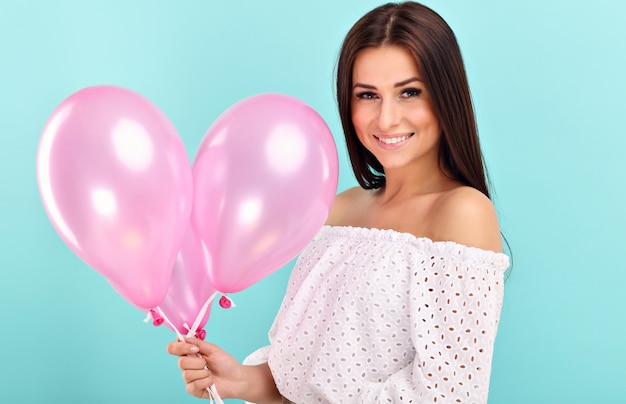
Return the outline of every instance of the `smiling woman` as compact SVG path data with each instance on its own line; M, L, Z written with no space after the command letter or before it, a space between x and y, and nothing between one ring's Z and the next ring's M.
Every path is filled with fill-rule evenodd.
M385 168L385 174L389 175L390 171L404 167L415 172L423 172L426 167L437 167L440 132L438 120L432 108L429 95L420 79L415 60L407 50L396 45L365 49L358 54L353 70L354 96L352 103L352 122L360 142Z
M340 164L339 191L358 185L349 162L330 80L342 39L356 20L387 0L244 1L93 1L71 0L36 2L3 1L0 16L3 59L0 104L0 169L3 266L0 285L3 326L0 403L198 403L198 399L186 393L175 358L162 352L162 345L175 337L169 328L145 326L142 313L113 291L105 278L78 259L57 234L44 210L34 172L35 149L47 118L64 97L85 86L108 83L135 89L159 105L177 127L189 154L193 154L208 126L230 105L253 94L278 91L305 100L326 119L338 142ZM491 1L422 0L445 18L458 38L470 82L482 147L492 182L499 223L514 249L516 266L505 284L505 299L496 339L489 391L489 404L621 403L626 395L626 352L623 341L626 333L624 287L626 276L623 253L626 197L626 119L624 108L626 53L626 1L600 0L591 7L567 7L564 0ZM291 263L254 286L231 297L237 306L233 311L214 307L206 329L208 339L241 360L268 340L267 333L277 313L293 267ZM435 111L443 87L444 76L434 78L427 88ZM420 64L429 54L419 54L420 80L439 71ZM50 212L57 222L62 216L63 201L53 199ZM63 233L80 238L68 220ZM80 206L93 206L93 193ZM437 114L441 124L452 115ZM49 195L55 188L40 189Z
M195 339L169 344L169 353L181 356L179 363L190 394L208 399L207 387L215 384L222 397L237 397L254 402L338 403L353 402L487 403L493 349L503 297L503 275L509 259L503 254L497 217L489 196L471 101L460 52L453 33L437 13L415 2L382 5L365 15L352 27L342 46L337 73L338 105L353 168L360 185L338 195L323 229L301 255L291 275L287 292L269 335L271 344L260 364L242 365L216 346Z

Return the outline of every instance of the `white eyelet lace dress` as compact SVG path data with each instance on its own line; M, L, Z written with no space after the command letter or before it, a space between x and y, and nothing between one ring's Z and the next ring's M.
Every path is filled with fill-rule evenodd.
M302 253L291 275L283 303L270 331L269 365L279 390L286 399L300 403L487 403L493 349L503 298L503 275L510 262L506 255L449 242L437 242L390 230L324 226L314 240Z

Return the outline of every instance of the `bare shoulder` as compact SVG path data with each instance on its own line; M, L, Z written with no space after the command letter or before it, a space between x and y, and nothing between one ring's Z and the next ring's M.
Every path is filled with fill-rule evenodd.
M433 210L433 221L436 225L434 230L438 239L453 241L465 245L498 252L502 252L502 242L496 212L491 200L481 192L471 187L462 186L443 193L439 198Z
M349 212L354 211L354 207L362 201L367 191L360 187L354 187L337 194L326 222L327 225L340 225Z

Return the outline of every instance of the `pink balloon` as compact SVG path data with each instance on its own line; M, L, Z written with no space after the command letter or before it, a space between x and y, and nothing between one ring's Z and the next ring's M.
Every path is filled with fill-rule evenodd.
M171 122L158 107L142 96L129 90L113 86L93 86L76 92L63 101L52 113L41 136L37 158L37 172L40 194L48 215L55 228L67 245L85 262L108 279L120 295L135 305L146 309L157 306L166 294L174 262L190 217L192 197L192 182L190 165L184 146Z
M294 97L278 94L261 94L242 100L224 112L208 130L199 148L193 166L194 197L191 221L205 247L205 252L212 255L213 266L209 269L210 281L220 292L231 293L241 291L278 269L296 256L320 229L327 217L337 189L338 160L334 140L324 120L309 106Z
M168 319L181 334L186 335L196 320L206 302L217 292L208 279L208 274L211 264L205 257L202 250L202 246L193 229L190 225L185 234L182 245L175 262L168 292L166 296L159 306ZM206 311L203 315L196 328L198 334L207 322L210 314L211 305L209 304ZM167 327L172 328L166 321ZM189 328L185 327L186 323Z

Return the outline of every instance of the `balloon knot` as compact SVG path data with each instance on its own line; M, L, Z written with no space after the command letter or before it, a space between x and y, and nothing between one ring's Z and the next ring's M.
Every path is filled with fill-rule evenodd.
M149 313L152 318L154 327L155 326L160 326L164 321L163 317L153 309L150 309Z
M219 304L222 308L227 309L233 307L235 307L235 305L233 301L225 295L222 295L219 301Z
M198 329L195 334L196 338L203 340L205 339L206 335L206 331L203 329Z

